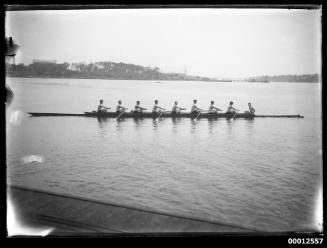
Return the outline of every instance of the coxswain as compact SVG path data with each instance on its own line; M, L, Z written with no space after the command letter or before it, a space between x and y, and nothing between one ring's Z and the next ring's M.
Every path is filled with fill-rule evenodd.
M233 107L233 103L231 100L227 109L226 113L235 113L236 111L240 111L239 110Z
M147 109L140 106L140 101L137 101L135 107L134 112L140 113L144 112L142 111Z
M179 104L177 103L179 102L175 101L173 106L172 109L172 114L176 114L177 112L177 114L181 112L181 110L187 110L185 108L181 108L177 106Z
M103 100L100 100L100 102L98 106L98 112L107 112L107 109L111 109L112 108L105 107L103 104Z
M193 103L191 110L191 114L197 114L202 110L196 106L197 102L197 100L194 100Z
M253 116L255 112L255 109L252 107L250 101L248 104L249 110L249 111Z
M117 113L126 112L124 111L128 109L126 108L122 106L121 107L122 101L120 100L119 99L118 104L116 108L116 111Z
M158 100L155 100L155 105L153 106L152 113L156 113L161 112L166 110L163 108L158 106Z
M214 106L214 101L211 101L211 105L209 107L209 113L217 113L218 111L222 111L222 110Z

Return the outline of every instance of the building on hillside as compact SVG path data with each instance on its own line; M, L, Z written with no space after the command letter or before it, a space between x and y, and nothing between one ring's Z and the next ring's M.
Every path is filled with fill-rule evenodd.
M80 73L81 69L79 65L81 64L77 63L71 63L68 68L68 70L73 71L79 71Z

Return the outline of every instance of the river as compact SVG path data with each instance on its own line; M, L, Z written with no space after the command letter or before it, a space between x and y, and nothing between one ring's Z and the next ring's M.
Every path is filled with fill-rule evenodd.
M75 195L98 200L207 220L265 231L281 231L316 230L319 226L319 202L322 196L322 154L321 83L250 83L163 81L106 80L90 79L6 78L15 95L14 101L6 111L7 177L8 183L25 187ZM176 119L164 118L156 122L151 119L136 120L124 119L117 121L113 119L101 120L83 117L30 117L26 112L82 113L96 109L99 99L103 99L105 105L114 108L120 99L130 111L139 99L142 106L151 109L156 98L160 106L170 109L176 99L181 107L190 109L193 99L197 99L199 107L207 109L212 99L216 106L225 110L229 101L233 99L235 107L243 111L247 109L247 103L251 102L258 114L301 114L305 118L257 118L252 120L236 119L232 121L224 119L213 120L201 119L194 121L187 118ZM28 154L42 157L44 161L27 163L23 160ZM12 117L15 112L18 117L15 122Z

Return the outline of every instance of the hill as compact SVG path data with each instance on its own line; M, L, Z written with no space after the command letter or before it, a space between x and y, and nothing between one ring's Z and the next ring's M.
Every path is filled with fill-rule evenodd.
M251 77L241 80L221 79L189 75L182 73L162 73L158 67L146 67L139 65L113 62L109 61L105 61L87 64L83 63L57 63L56 61L34 60L31 64L27 65L21 64L15 65L6 63L6 70L7 76L22 77L34 77L57 78L84 78L130 80L172 80L195 81L227 82L237 81L246 82L261 82L265 83L270 82L311 82L315 83L320 81L320 76L317 74L291 75L263 76Z
M216 79L206 77L192 76L181 73L162 73L158 67L146 67L138 65L122 63L123 62L117 63L109 61L99 62L86 64L84 63L74 63L70 64L66 62L64 63L57 63L54 61L46 61L34 60L32 64L27 65L19 64L15 66L11 64L6 64L6 68L7 76L26 77L39 77L72 78L88 78L111 79L136 80L181 80L204 81L216 81Z

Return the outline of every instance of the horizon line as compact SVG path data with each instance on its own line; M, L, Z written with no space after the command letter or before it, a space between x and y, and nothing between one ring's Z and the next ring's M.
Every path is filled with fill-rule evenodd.
M321 73L317 73L287 74L279 74L269 75L265 74L240 77L230 76L223 77L217 76L212 76L194 75L181 72L175 72L167 71L163 72L162 69L157 66L149 65L147 66L139 64L130 63L119 61L121 62L115 62L110 60L106 61L87 61L89 62L84 61L74 62L69 62L65 61L61 63L58 63L56 59L33 59L31 63L27 64L28 63L20 63L18 64L23 64L24 66L34 64L34 61L47 62L58 64L62 64L66 63L71 64L77 63L75 64L92 64L104 62L108 62L115 63L119 64L120 63L128 65L132 65L141 66L145 68L152 68L150 69L159 68L159 73L167 73L184 74L189 76L200 77L206 77L210 79L219 79L217 80L228 79L241 80L246 78L265 77L287 76L299 76L312 75L316 75L321 76ZM14 64L12 63L7 63L6 61L6 64Z

